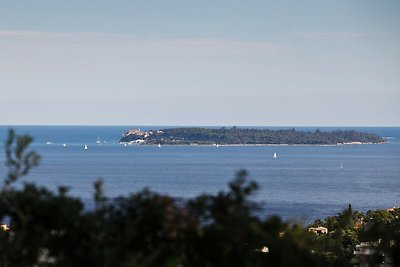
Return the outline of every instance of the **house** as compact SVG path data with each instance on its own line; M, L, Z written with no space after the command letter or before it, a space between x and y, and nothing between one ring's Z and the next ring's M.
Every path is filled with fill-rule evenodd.
M132 129L134 130L130 130L123 135L125 136L134 135L141 136L145 135L145 132L141 132L140 129Z
M359 262L359 267L368 267L372 266L387 267L391 267L393 266L392 262L392 258L387 255L385 255L385 253L379 249L379 242L361 242L360 244L356 245L355 251L353 252L356 257L358 258ZM370 264L374 262L374 265Z
M327 234L328 232L328 228L320 226L316 227L311 227L307 229L309 230L307 231L312 232L318 235L323 234Z
M364 220L361 218L362 219L358 219L354 224L354 228L357 229L361 229L365 224Z
M10 229L8 225L6 224L0 224L0 229L4 231L8 231Z

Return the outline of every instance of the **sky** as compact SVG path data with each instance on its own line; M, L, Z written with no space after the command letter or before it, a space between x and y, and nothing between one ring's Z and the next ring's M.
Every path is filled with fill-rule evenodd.
M11 1L0 0L0 125L117 125L302 126L400 126L400 0L375 1L363 0L265 1L207 0L197 1L183 0L147 1L121 0L67 0L24 0Z

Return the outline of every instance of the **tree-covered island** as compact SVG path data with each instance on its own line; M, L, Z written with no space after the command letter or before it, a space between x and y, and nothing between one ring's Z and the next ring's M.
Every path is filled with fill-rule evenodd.
M159 144L164 145L263 145L284 145L282 144L293 145L299 144L308 145L327 145L350 144L379 143L385 142L381 137L375 134L365 133L352 130L350 131L340 131L340 130L325 132L318 130L313 132L297 131L293 128L285 130L251 129L247 128L240 128L235 126L230 128L199 128L195 127L189 128L175 128L145 131L143 132L138 129L130 130L124 134L120 141L122 143L133 143L155 145Z

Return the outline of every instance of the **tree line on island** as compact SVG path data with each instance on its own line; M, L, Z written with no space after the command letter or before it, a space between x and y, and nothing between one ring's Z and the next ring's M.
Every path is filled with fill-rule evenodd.
M254 129L234 127L228 128L223 127L218 129L212 128L185 127L183 128L177 128L163 129L155 131L148 131L142 132L138 129L129 131L120 139L120 142L125 143L133 142L147 144L186 145L194 144L205 145L219 144L222 145L246 145L269 144L284 144L293 145L297 144L318 145L330 145L354 143L381 143L385 141L376 134L365 133L352 130L345 131L337 130L328 132L317 130L313 132L301 131L297 131L293 128L285 130Z
M59 186L57 193L31 182L20 183L20 178L28 174L31 169L39 164L40 156L34 151L27 151L32 138L28 135L18 136L11 129L6 145L6 176L0 190L0 221L4 223L0 229L0 267L29 266L130 266L135 267L158 266L208 266L212 267L251 266L324 266L350 266L368 264L375 267L385 262L386 266L400 266L400 209L370 211L365 214L352 210L351 205L340 214L316 221L307 227L295 222L286 222L276 216L261 218L256 215L261 206L251 200L251 195L259 188L256 183L248 180L248 173L243 170L238 172L235 179L229 183L228 191L222 191L214 195L204 194L187 201L179 202L172 197L145 190L109 200L104 194L102 180L94 183L94 208L86 209L81 199L68 195L68 187Z

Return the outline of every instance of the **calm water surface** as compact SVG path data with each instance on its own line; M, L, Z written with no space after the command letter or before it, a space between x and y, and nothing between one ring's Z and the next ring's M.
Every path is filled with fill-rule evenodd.
M389 137L390 143L379 145L328 146L251 146L247 147L169 146L130 146L124 147L117 142L122 132L135 127L130 126L100 127L72 126L13 126L18 133L29 133L35 137L33 148L43 156L41 164L25 179L54 189L61 185L69 185L71 195L79 196L89 203L93 193L92 183L99 177L104 177L106 194L111 197L127 194L148 187L152 190L177 197L190 198L202 193L213 193L227 189L227 184L239 169L248 169L251 178L259 183L260 188L253 198L263 203L265 209L262 214L277 214L287 218L298 218L307 221L338 213L350 203L357 209L365 211L369 209L384 208L400 205L400 128L351 128ZM5 140L7 126L0 126L0 139ZM1 176L5 177L5 169L3 164L0 169ZM4 162L4 153L0 153L0 160ZM295 128L301 130L316 130L311 128ZM272 158L273 153L279 154L277 159ZM330 130L339 128L321 128L321 130ZM88 151L83 149L84 144L88 145ZM95 144L98 137L102 144ZM161 127L141 127L156 129Z

